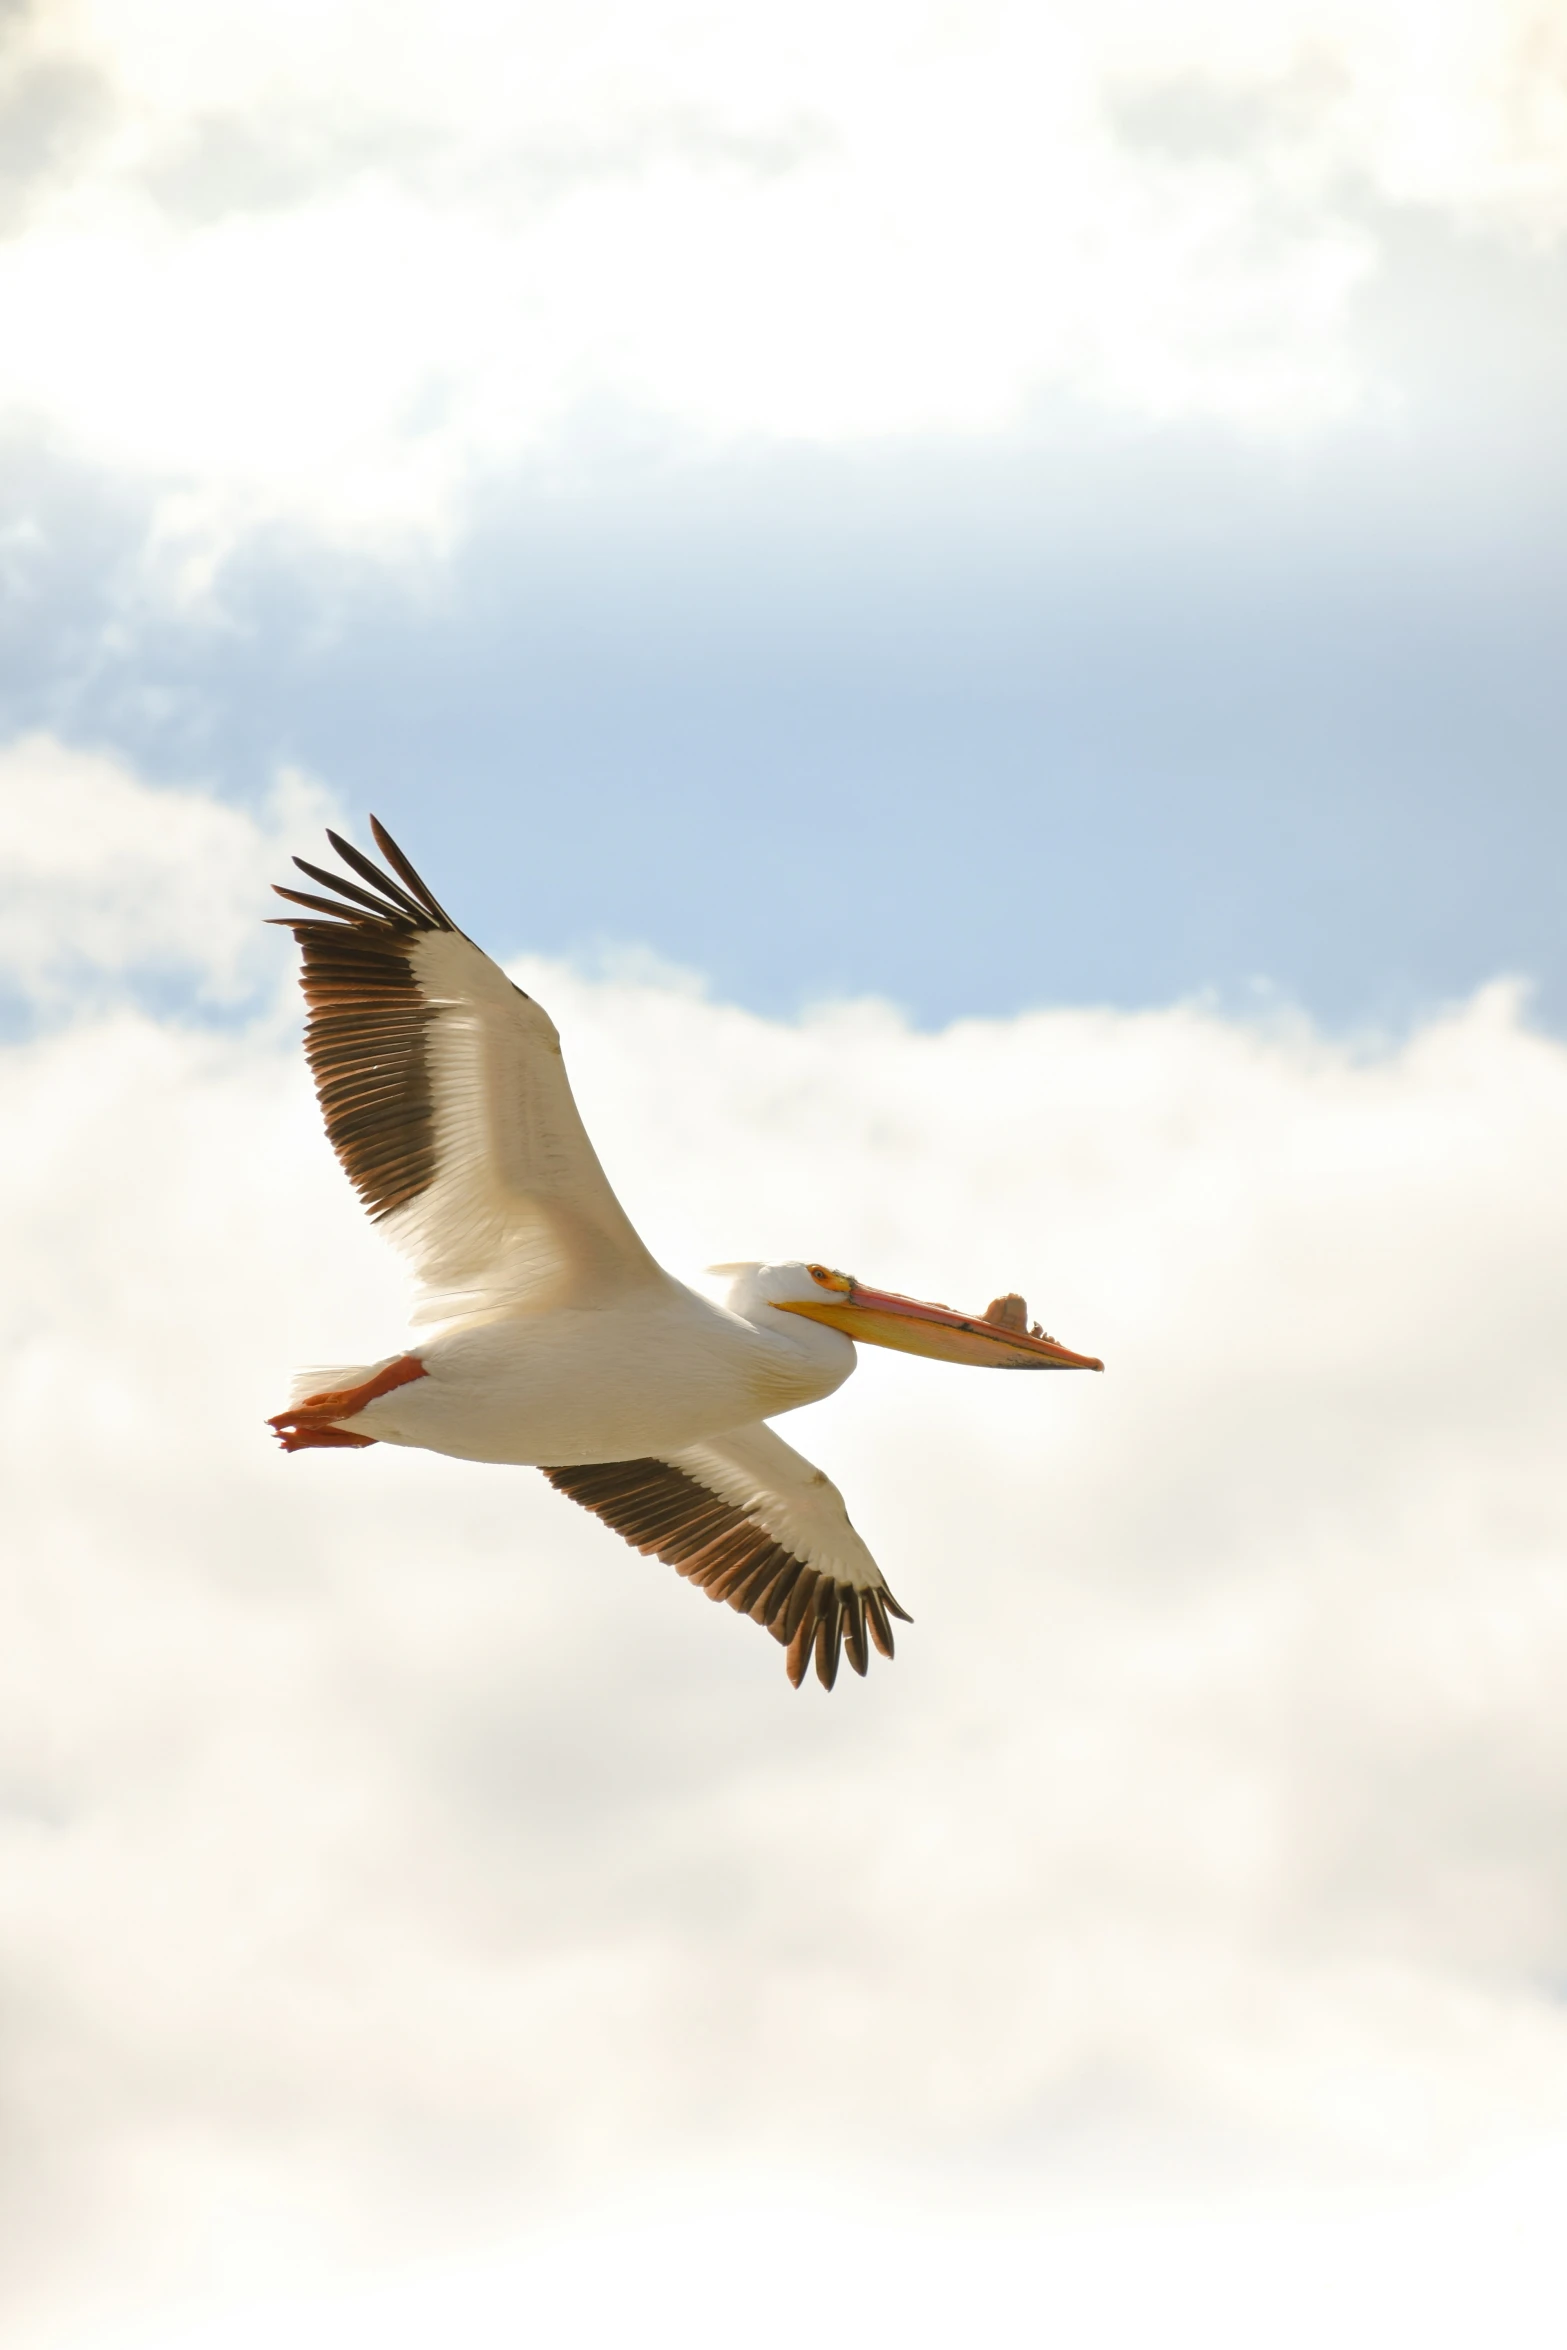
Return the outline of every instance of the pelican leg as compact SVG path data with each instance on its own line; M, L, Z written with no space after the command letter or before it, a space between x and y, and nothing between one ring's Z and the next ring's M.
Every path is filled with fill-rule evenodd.
M376 1442L375 1438L343 1429L335 1424L358 1415L374 1400L426 1375L424 1363L417 1355L408 1354L397 1358L354 1387L310 1396L267 1421L287 1452L318 1446L362 1446Z
M360 1448L372 1445L378 1440L369 1436L333 1426L303 1426L275 1429L284 1452L313 1448Z

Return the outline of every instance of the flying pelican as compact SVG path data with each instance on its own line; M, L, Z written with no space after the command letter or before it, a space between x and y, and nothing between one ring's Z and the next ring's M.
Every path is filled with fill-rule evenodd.
M367 1211L412 1260L425 1298L416 1320L442 1326L428 1342L372 1364L306 1375L271 1425L286 1450L392 1442L474 1460L532 1465L631 1544L764 1626L786 1647L789 1679L798 1687L813 1655L821 1683L833 1687L841 1648L863 1676L871 1642L892 1657L891 1616L910 1622L851 1523L837 1488L765 1423L836 1390L856 1366L856 1340L950 1361L1013 1369L1103 1369L1029 1324L1023 1298L1008 1294L974 1316L877 1290L820 1263L714 1266L732 1279L724 1306L673 1280L649 1254L611 1190L571 1096L555 1025L446 914L382 825L370 826L391 874L333 831L327 839L357 880L293 859L331 899L279 887L277 894L310 914L277 918L298 940L309 1016L305 1043L330 1141Z

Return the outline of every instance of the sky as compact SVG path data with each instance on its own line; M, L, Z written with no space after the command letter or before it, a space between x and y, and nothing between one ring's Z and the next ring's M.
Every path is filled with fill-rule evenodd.
M1567 975L1561 939L1567 15L1517 4L718 9L119 5L0 7L0 1084L6 1095L0 1722L0 2313L21 2350L416 2339L577 2341L953 2335L1077 2343L1561 2339L1557 2214L1567 2170L1566 1517L1561 1477ZM802 1254L965 1305L1013 1287L1105 1380L1003 1383L881 1355L785 1431L832 1474L916 1623L864 1685L791 1693L772 1645L615 1543L532 1476L386 1451L282 1459L263 1440L297 1366L393 1351L407 1296L320 1137L267 881L374 807L468 926L551 1010L610 1179L667 1265Z
M1206 992L1236 1011L1274 992L1340 1031L1400 1027L1502 973L1529 980L1541 1019L1567 1018L1559 903L1562 795L1567 18L1521 0L883 7L689 7L279 6L247 24L179 0L7 7L0 30L1 729L118 750L150 775L255 807L288 765L438 845L498 948L587 956L634 941L773 1014L840 993L887 995L923 1024L1059 1001L1143 1006ZM825 879L855 875L848 920Z

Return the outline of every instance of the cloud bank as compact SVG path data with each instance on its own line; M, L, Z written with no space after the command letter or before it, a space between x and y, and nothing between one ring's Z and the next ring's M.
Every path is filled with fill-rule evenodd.
M781 2179L838 2180L840 2197L945 2196L1046 2217L1065 2179L1222 2189L1237 2177L1410 2180L1553 2140L1565 2114L1567 1510L1560 1476L1567 1058L1498 986L1381 1051L1180 1007L1142 1015L1043 1012L920 1035L875 1003L774 1024L663 982L518 966L560 1023L587 1120L632 1217L675 1270L741 1254L808 1253L958 1303L1016 1284L1051 1329L1108 1359L1104 1381L1010 1382L872 1354L846 1392L786 1430L833 1475L917 1622L868 1684L793 1694L770 1642L615 1543L532 1476L405 1454L276 1456L261 1429L296 1364L391 1349L402 1333L402 1282L326 1153L294 1040L287 956L235 1021L251 909L236 884L276 846L259 824L98 761L68 771L107 825L78 833L68 887L4 940L18 988L73 966L75 907L90 909L97 993L4 1053L4 1489L0 1741L6 2277L16 2334L203 2291L242 2302L260 2277L505 2242L532 2218L688 2176L765 2207ZM186 1008L102 996L103 973L146 962L151 932L113 910L127 872L171 909Z
M0 421L148 489L167 541L208 551L280 519L350 541L446 536L490 478L530 456L761 439L854 442L1011 430L1051 400L1134 421L1197 419L1264 435L1293 434L1386 398L1393 380L1356 345L1354 306L1413 224L1536 254L1559 238L1567 208L1567 82L1559 17L1531 0L1453 0L1434 17L1386 0L1188 0L1176 11L1133 0L1085 10L804 7L780 25L758 7L498 9L490 1L264 12L214 38L211 13L182 0L75 3L9 18L0 55L0 300L10 327L0 368Z
M326 797L295 771L279 775L260 821L199 790L160 790L154 798L114 757L66 745L36 733L0 748L0 987L36 1009L82 1009L84 996L162 981L212 1002L239 1003L254 991L265 958L254 911L267 882L305 829L319 825L329 811Z

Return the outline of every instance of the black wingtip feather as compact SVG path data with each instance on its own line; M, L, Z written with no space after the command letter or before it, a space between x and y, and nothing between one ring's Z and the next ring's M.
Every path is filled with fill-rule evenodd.
M786 1672L791 1685L797 1689L802 1685L809 1663L815 1636L815 1624L813 1615L805 1614L790 1639L786 1657Z
M378 846L401 879L436 920L449 929L457 928L385 827L375 815L371 814L369 820L372 834Z
M895 1653L893 1637L881 1594L874 1589L868 1589L864 1595L866 1622L871 1638L882 1655L891 1661Z
M327 837L335 851L349 866L411 919L421 930L432 927L431 917L367 856L334 830L328 827Z
M868 1656L865 1633L865 1616L863 1596L858 1590L851 1588L845 1591L842 1608L842 1620L844 1649L853 1670L862 1678L867 1674Z
M384 894L373 894L297 855L292 860L296 867L311 879L336 892L344 899L364 908L381 920L392 919L401 922L406 919L399 906Z
M828 1586L817 1624L815 1647L815 1661L818 1678L825 1690L832 1690L837 1676L842 1640L842 1615L840 1594L836 1586Z
M282 885L272 884L273 891L287 901L339 919L346 924L355 924L359 920L346 905L310 894L291 890ZM413 935L415 926L409 919L387 907L378 914L381 923L396 930L405 937Z

